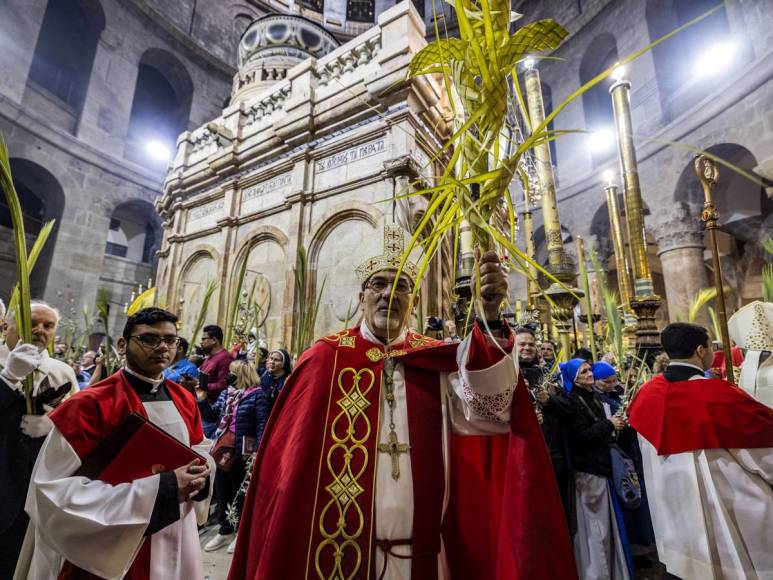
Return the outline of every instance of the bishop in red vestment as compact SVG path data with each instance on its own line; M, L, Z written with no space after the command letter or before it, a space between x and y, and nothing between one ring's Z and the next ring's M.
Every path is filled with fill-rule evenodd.
M511 333L498 319L498 309L508 287L497 256L492 252L481 257L482 289L486 318L498 344L477 325L462 344L446 344L405 330L413 272L409 264L398 278L399 248L361 265L363 321L360 326L322 339L304 353L278 399L261 442L239 531L230 579L368 578L430 580L437 578L504 580L572 579L576 577L568 533L546 447L523 381L518 378ZM385 248L400 246L402 233L386 230Z
M116 485L75 475L84 460L131 412L138 413L183 443L204 455L209 443L204 440L198 408L194 397L181 386L163 378L162 372L172 361L177 343L175 315L157 308L147 308L130 317L118 346L128 363L124 369L68 399L50 415L54 427L44 444L35 466L25 508L32 521L14 578L43 579L120 579L204 578L196 524L206 519L209 500L205 490L210 467L191 464L178 469Z

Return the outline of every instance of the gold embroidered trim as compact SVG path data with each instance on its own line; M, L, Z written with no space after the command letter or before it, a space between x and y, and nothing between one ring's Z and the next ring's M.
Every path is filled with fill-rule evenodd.
M319 518L319 530L323 540L316 549L315 564L317 575L322 580L354 579L359 572L363 561L362 551L357 541L363 533L365 520L362 510L356 499L365 491L359 480L367 470L370 459L366 445L371 435L371 423L365 411L371 404L367 397L375 382L375 373L369 368L358 370L350 367L342 370L338 375L337 384L342 396L335 402L341 410L332 421L330 435L334 443L328 451L326 459L327 468L333 481L324 488L331 497L321 511ZM326 572L321 569L322 553L328 549L333 549L334 568ZM350 551L357 556L351 571L343 571L344 554ZM329 529L326 517L330 509L335 513L335 528ZM356 454L361 455L360 468L354 473L352 466ZM340 438L337 434L339 421L344 422L345 435ZM352 375L351 387L344 386L344 377ZM351 523L348 516L353 509L355 516ZM340 469L334 468L336 464L341 465Z
M378 347L373 347L366 352L366 356L373 362L377 362L383 359L390 358L394 358L406 355L408 351L400 349L396 350L392 350L386 353Z
M355 348L355 342L356 336L343 336L339 338L338 344L341 347Z
M416 348L425 346L430 344L436 342L436 340L432 338L425 336L421 335L417 335L409 340L409 344L412 348Z

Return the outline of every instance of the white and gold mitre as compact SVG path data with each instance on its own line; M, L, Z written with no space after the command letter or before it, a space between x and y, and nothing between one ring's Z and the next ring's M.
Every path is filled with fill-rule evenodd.
M746 350L773 351L773 304L755 301L746 305L733 314L728 321L728 325L730 337L736 345Z
M382 254L367 259L358 266L355 271L360 283L366 282L371 276L377 272L388 270L399 270L405 248L405 231L398 224L384 224L384 249ZM418 271L416 265L411 260L406 260L402 267L401 273L409 277L412 282L416 282Z

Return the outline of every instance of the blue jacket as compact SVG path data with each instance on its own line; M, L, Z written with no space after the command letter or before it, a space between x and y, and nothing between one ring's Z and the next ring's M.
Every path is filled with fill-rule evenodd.
M163 374L165 378L174 382L180 384L183 375L185 374L193 378L197 378L199 374L198 367L187 358L183 358L172 366L164 370Z
M271 407L268 395L262 387L258 387L253 390L246 393L242 398L238 406L236 414L236 453L241 455L244 437L251 437L255 439L255 446L256 450L260 441L269 416Z

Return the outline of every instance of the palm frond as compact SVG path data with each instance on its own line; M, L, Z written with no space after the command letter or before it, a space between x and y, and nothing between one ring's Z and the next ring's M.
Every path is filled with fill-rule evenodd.
M208 279L205 288L200 309L198 313L190 340L190 344L195 344L208 312L211 299L219 284L214 280Z
M762 269L762 290L763 300L766 302L773 302L773 265L769 264L765 264Z
M293 354L297 357L310 346L314 338L314 332L320 304L326 281L326 276L322 281L315 297L310 295L311 291L309 287L309 269L307 252L305 246L299 245L296 258L295 279L296 305L294 313L295 326L293 340Z
M716 298L717 294L716 288L705 288L698 291L692 299L685 313L677 313L676 318L677 320L691 323L695 323L701 310L712 300Z
M712 326L713 340L720 341L722 336L721 332L721 328L718 314L715 309L710 306L707 309L711 320Z
M16 309L16 326L19 338L26 343L30 343L32 339L31 324L31 297L28 260L26 246L26 240L21 203L13 182L9 155L4 139L0 135L0 188L3 192L9 209L13 231L13 237L17 267L17 281L19 292L18 303ZM27 414L34 413L32 398L33 388L33 377L31 373L25 378L23 388Z
M400 271L414 249L421 248L426 256L431 255L447 236L456 234L458 224L464 221L471 224L475 243L484 250L495 249L508 256L509 263L526 271L542 272L553 282L557 282L543 267L514 245L514 218L498 224L492 219L502 206L511 215L508 189L526 153L536 145L545 143L567 133L547 130L548 124L573 101L608 77L614 67L602 72L562 101L524 139L508 119L517 103L524 103L514 65L522 58L557 48L568 32L553 20L541 20L521 27L510 33L510 5L508 0L448 0L455 10L460 38L435 40L415 55L408 72L409 78L429 74L441 74L454 113L452 135L436 152L432 160L441 159L448 151L449 155L442 174L437 176L433 185L405 194L427 197L428 209L406 248ZM628 63L719 9L720 5L621 60L622 64ZM425 261L420 267L420 276L427 270Z
M55 224L55 220L50 220L44 224L39 232L27 258L28 266L28 271L31 273L52 231ZM9 303L9 310L16 308L19 298L19 286L18 283L14 286Z
M225 344L229 345L232 344L232 338L234 329L237 324L237 319L239 311L239 306L244 282L246 275L250 249L249 247L242 258L238 273L230 310L229 309L230 317L229 323L227 326Z
M112 343L110 334L109 323L110 306L108 300L105 288L99 288L97 296L97 310L99 317L103 324L106 342L105 344L104 365L108 375L112 375L115 369L115 362L112 355Z

